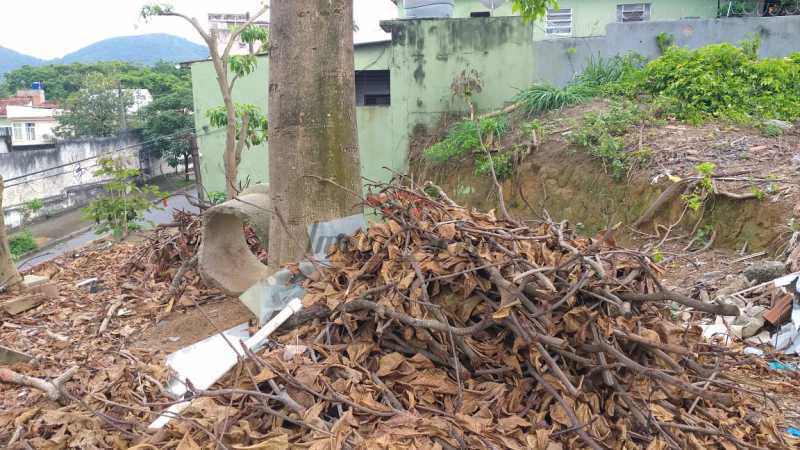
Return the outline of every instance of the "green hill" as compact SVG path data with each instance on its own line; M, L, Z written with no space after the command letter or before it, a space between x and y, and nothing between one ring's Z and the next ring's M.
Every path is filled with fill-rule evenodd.
M43 60L2 47L0 47L0 75L4 74L4 73L24 65L38 65L44 62Z
M118 61L148 65L161 61L176 62L206 58L208 54L207 48L177 36L166 34L145 34L147 35L128 36L111 38L100 41L68 54L63 57L50 60L43 60L8 49L0 47L0 76L10 71L25 65L68 64L78 62L87 64L104 61Z

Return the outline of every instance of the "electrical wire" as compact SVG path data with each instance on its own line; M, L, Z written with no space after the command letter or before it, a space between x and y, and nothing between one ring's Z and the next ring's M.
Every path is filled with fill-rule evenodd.
M90 157L41 170L28 174L9 179L8 181L17 180L68 166L78 165L82 162L98 159L111 154L118 153L137 147L144 147L147 143L152 143L164 137L123 147ZM75 172L73 171L63 171L57 173L31 179L29 179L5 185L6 189L21 185L27 184L59 176L67 175ZM205 133L202 136L213 134L224 131L224 127L216 130ZM144 151L149 157L151 150L140 148L140 151ZM84 168L86 169L96 167L100 164L95 163ZM199 136L195 131L187 135ZM182 132L177 132L172 134L173 135L182 133L187 134ZM174 138L171 140L176 140L179 138Z

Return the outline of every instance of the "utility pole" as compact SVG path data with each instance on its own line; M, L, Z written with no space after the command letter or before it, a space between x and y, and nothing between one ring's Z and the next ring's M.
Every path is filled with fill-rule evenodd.
M127 123L127 113L123 99L123 94L120 80L117 80L117 86L118 102L120 111L121 127L121 131L124 132L128 130Z

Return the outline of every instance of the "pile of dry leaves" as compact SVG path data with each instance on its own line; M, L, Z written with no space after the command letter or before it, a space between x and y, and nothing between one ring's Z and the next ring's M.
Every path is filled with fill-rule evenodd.
M193 405L161 432L148 433L144 427L174 401L162 389L168 379L159 354L130 352L116 324L77 360L65 353L25 372L32 375L54 377L71 364L83 365L67 387L68 405L60 408L44 401L41 393L24 391L28 401L0 415L0 438L19 431L35 448L244 449L412 448L427 449L482 448L540 449L787 448L772 395L731 374L745 364L753 374L764 368L759 362L703 342L698 328L674 326L667 301L715 314L730 314L732 306L702 303L662 289L658 278L659 268L641 253L615 248L608 234L589 239L576 236L566 224L543 223L533 226L461 208L442 196L392 185L381 186L370 202L386 219L355 235L340 238L330 254L330 264L305 283L304 309L278 332L265 350L247 353L245 359L212 390L194 391ZM119 286L137 286L139 296L154 283L147 270L133 270ZM195 242L177 239L162 253L185 263ZM81 303L96 318L113 298L98 306ZM174 271L184 264L175 260L163 270ZM83 324L88 335L97 325ZM77 349L89 344L68 343Z

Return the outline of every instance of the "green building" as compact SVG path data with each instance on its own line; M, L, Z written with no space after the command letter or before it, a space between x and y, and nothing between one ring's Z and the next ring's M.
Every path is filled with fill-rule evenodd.
M467 106L451 94L451 82L465 69L478 71L484 87L475 99L480 112L500 108L514 97L517 90L542 81L563 84L578 72L590 56L622 53L645 46L655 47L654 34L659 31L651 25L668 23L671 27L717 16L717 0L652 0L647 3L623 3L613 0L560 0L560 10L549 10L545 18L528 24L512 14L510 1L495 1L496 9L487 8L491 0L456 0L452 19L401 19L382 22L382 27L391 34L391 40L355 45L355 54L357 118L363 177L385 181L392 175L382 167L405 172L410 138L421 129L437 125L445 113L464 112ZM223 103L210 61L191 62L196 124L205 188L209 191L224 191L223 151L225 130L210 127L206 111ZM268 58L260 55L256 71L237 82L233 101L257 104L267 112ZM268 182L267 148L265 144L245 150L239 169L240 183ZM401 6L397 16L404 16Z

